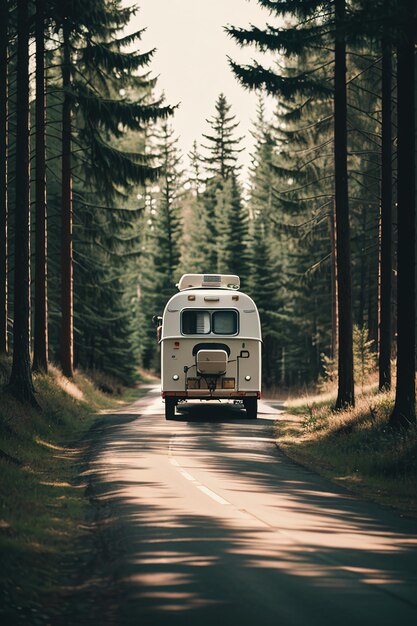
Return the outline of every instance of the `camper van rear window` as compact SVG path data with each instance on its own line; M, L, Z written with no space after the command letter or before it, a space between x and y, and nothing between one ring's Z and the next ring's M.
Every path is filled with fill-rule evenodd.
M189 310L182 313L182 330L183 334L209 334L211 325L210 320L210 313L206 311L193 311Z
M238 331L238 311L230 310L199 311L197 310L186 310L182 312L182 333L185 335L199 335L212 333L219 335L235 335Z
M216 334L225 335L232 335L237 333L237 311L216 311L212 313L212 332Z

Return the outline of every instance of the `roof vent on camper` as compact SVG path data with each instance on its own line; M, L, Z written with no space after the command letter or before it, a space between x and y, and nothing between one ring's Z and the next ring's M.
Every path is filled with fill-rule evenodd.
M188 289L203 288L216 288L238 290L240 286L240 278L236 275L203 274L184 274L181 278L177 286L180 291Z

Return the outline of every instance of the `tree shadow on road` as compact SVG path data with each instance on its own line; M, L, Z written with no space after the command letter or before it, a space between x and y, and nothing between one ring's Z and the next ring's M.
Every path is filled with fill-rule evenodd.
M95 564L73 592L75 597L88 595L101 616L100 624L171 626L220 626L256 624L263 626L341 626L345 624L389 626L394 623L417 623L415 564L417 560L415 521L400 519L394 514L355 498L351 494L287 460L274 446L269 420L252 420L236 417L240 410L232 406L190 405L181 409L174 423L151 416L139 421L120 423L120 416L108 420L97 449L102 451L92 461L86 475L96 516L93 526L97 548ZM195 460L214 476L223 476L228 480L229 504L204 508L204 494L195 489L195 504L183 505L181 487L173 488L168 478L177 469L168 463L168 450L178 458L188 458L191 467ZM256 517L232 504L242 490L264 500L262 517ZM74 613L65 623L84 623ZM149 459L153 459L156 470L152 473Z
M185 422L196 422L201 423L214 422L229 422L233 423L238 422L246 423L251 422L262 421L267 418L267 414L263 415L261 407L258 411L258 419L254 420L247 418L246 411L242 403L224 402L213 401L207 402L187 402L185 403L179 403L176 408L176 414L172 421Z

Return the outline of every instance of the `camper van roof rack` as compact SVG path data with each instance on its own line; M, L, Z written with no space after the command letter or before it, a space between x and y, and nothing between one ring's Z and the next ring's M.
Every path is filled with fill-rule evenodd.
M180 292L187 289L206 288L211 288L237 290L240 288L240 278L236 275L206 274L184 274L177 285Z

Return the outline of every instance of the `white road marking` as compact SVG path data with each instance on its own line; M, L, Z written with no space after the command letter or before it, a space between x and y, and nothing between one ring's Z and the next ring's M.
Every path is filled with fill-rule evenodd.
M294 537L292 533L276 526L268 522L252 512L238 508L230 502L226 500L210 489L197 481L194 477L181 467L180 463L173 457L174 442L176 435L172 435L169 444L169 459L170 463L178 468L181 474L203 493L219 504L232 506L239 517L244 520L256 520L264 526L273 530L283 536L296 545L303 545L302 541ZM387 589L378 583L373 585L382 593L389 595L414 607L417 605L414 602L410 602L395 592ZM340 564L338 560L328 555L318 553L317 558L328 565L340 567ZM349 578L358 581L362 584L366 584L356 572L348 568L343 568L344 575ZM258 438L266 442L270 442L271 438ZM181 443L181 439L178 437L176 443ZM236 439L244 439L244 437L236 437Z
M192 482L198 482L195 478L186 471L182 469L180 471L181 475L182 475L188 480Z
M197 485L198 489L204 493L217 502L223 505L228 505L231 503L226 500L208 488L203 485Z
M231 503L226 500L207 487L202 484L196 479L188 472L182 468L180 464L174 456L173 458L173 453L174 441L177 435L173 435L169 442L169 460L172 465L177 468L182 476L194 484L197 488L208 496L215 501L222 505L230 505ZM177 444L180 440L177 437Z

